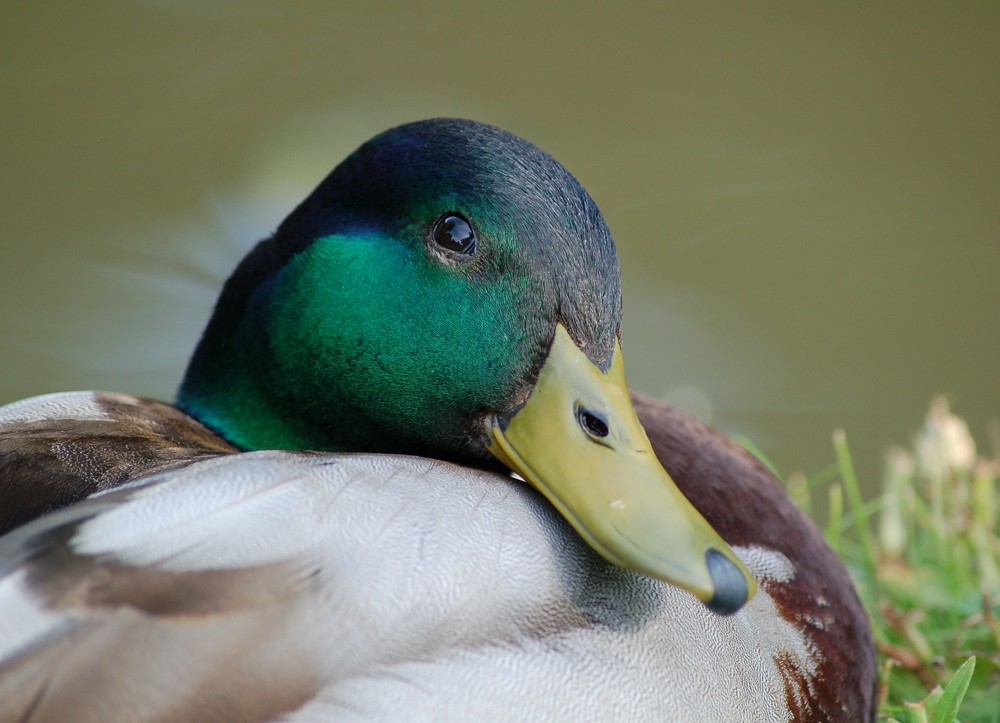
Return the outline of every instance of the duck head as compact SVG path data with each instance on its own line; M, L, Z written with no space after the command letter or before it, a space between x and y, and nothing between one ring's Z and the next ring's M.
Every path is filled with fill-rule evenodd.
M542 492L592 547L611 562L684 587L720 613L734 612L753 594L755 583L731 550L683 496L657 460L632 407L626 386L619 340L621 309L619 269L612 237L592 198L565 168L531 144L497 128L464 120L431 120L396 127L368 141L338 166L278 228L243 260L226 284L177 395L178 406L240 447L421 454L475 463L499 460Z

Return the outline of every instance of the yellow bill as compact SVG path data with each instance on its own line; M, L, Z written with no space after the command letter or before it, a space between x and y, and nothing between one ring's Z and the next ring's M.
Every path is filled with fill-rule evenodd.
M755 592L757 584L730 548L685 497L659 463L632 406L625 382L621 350L617 343L610 368L604 373L574 344L567 330L559 324L548 356L527 403L503 424L496 416L492 421L490 452L543 493L595 551L613 563L671 583L691 592L715 612L727 615L737 611Z

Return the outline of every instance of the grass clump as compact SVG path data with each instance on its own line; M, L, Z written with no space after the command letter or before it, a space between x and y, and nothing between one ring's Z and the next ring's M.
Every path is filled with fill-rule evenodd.
M881 664L880 720L907 723L942 723L955 720L1000 723L1000 510L998 486L1000 463L995 449L990 457L979 452L965 422L950 412L947 401L941 397L933 402L925 422L910 449L896 448L888 452L881 497L868 501L863 500L843 430L834 433L836 464L811 477L791 476L788 483L790 495L809 513L811 496L820 489L829 497L829 517L819 522L831 546L842 556L873 619L874 634Z

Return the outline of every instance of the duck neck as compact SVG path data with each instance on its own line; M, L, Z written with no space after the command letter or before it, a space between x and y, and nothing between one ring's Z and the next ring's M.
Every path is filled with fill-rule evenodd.
M241 339L242 333L228 334L220 331L221 337L207 333L197 348L177 395L177 407L214 431L229 442L245 450L268 449L309 449L341 451L340 447L295 415L276 407L262 387L253 362L253 340Z
M265 239L240 264L225 284L212 316L195 350L177 394L176 406L233 444L243 449L316 449L339 451L347 447L335 443L308 422L278 405L266 388L260 368L266 358L266 342L262 332L266 318L260 292L270 285L268 269L281 266L273 240Z

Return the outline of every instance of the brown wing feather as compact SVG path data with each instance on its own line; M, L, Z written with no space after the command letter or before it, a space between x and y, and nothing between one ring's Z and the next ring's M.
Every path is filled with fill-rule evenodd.
M155 401L121 394L95 393L94 400L107 419L54 418L35 421L20 421L0 426L0 535L44 514L76 502L96 492L106 490L152 473L185 466L202 458L240 451L190 417L171 406Z

